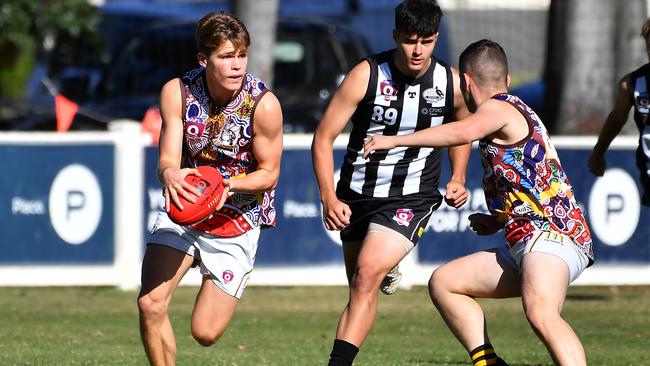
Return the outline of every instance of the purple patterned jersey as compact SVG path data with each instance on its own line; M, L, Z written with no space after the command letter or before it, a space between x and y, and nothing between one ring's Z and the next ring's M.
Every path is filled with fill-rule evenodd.
M511 145L501 145L484 138L479 143L479 150L484 171L483 183L487 205L490 212L505 223L505 234L507 243L510 248L524 237L531 234L534 230L553 230L570 236L581 251L593 262L594 258L591 235L584 216L575 199L572 187L562 167L557 153L543 124L535 112L515 96L507 94L498 94L492 98L512 104L525 118L529 127L529 133L523 140Z
M249 74L245 74L242 88L226 106L217 106L210 99L204 68L198 68L185 74L182 79L185 100L183 121L184 125L184 143L181 167L192 167L207 165L215 167L227 179L234 179L255 171L258 163L252 152L253 132L253 113L258 102L268 90L260 80ZM274 206L275 190L254 194L236 192L229 198L224 207L211 219L195 225L197 229L222 236L233 236L244 232L254 227L271 227L276 225L276 214ZM225 235L222 227L225 223L230 227Z

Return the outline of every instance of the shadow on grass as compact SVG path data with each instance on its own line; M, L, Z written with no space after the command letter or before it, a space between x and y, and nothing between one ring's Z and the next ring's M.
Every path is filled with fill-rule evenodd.
M433 359L429 360L417 359L407 359L407 365L420 365L422 366L427 365L446 366L457 365L461 365L465 366L469 365L469 361L453 361L437 360ZM515 363L509 362L509 366L552 366L552 364L528 363Z
M462 361L454 361L434 360L412 359L410 359L406 361L408 365L461 365L465 366L468 365L468 361L460 362Z
M567 294L566 299L566 300L583 301L608 301L610 298L610 296L603 295L589 294Z

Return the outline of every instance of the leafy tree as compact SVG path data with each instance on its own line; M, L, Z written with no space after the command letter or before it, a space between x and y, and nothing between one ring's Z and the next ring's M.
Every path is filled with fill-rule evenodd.
M94 7L89 4L87 0L51 0L47 1L27 0L3 0L0 9L0 97L15 96L19 95L24 88L24 84L36 57L45 56L56 44L61 51L57 54L58 62L74 64L75 56L75 44L82 36L86 43L99 44L99 37L96 31L99 20L99 15Z

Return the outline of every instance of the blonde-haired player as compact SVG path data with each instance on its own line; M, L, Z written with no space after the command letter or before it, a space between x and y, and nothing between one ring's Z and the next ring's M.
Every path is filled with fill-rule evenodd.
M218 212L203 222L190 226L180 226L171 222L164 211L160 213L148 243L142 266L142 287L138 298L141 337L150 363L156 365L175 365L176 349L174 334L167 312L175 288L193 264L199 264L203 278L192 313L191 330L193 336L202 346L212 345L221 337L233 315L253 267L261 228L275 226L274 189L278 180L282 147L282 115L279 102L258 78L246 73L249 35L244 24L228 13L209 13L200 20L197 27L198 61L200 67L166 83L161 90L160 105L163 123L161 132L158 177L164 189L166 211L173 204L180 206L179 196L192 201L197 191L183 179L189 174L198 174L196 166L209 165L217 168L225 179L224 199L217 208Z

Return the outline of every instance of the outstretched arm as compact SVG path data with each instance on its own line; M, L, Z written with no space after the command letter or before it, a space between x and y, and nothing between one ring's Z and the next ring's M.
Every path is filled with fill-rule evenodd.
M501 101L493 100L487 100L478 108L477 112L462 120L444 124L439 126L429 128L418 131L411 134L392 136L373 136L365 141L364 146L364 157L368 157L372 153L377 150L391 149L397 146L403 146L410 147L415 146L438 147L460 146L470 144L474 141L481 139L499 130L506 124L506 120L502 116Z
M631 102L628 97L629 79L629 74L620 80L614 107L608 116L599 135L598 140L593 150L588 162L588 166L591 173L597 176L602 176L606 168L606 161L604 158L605 153L613 140L620 132L626 122L629 111L631 107Z

